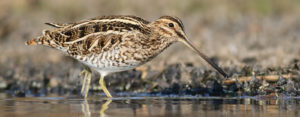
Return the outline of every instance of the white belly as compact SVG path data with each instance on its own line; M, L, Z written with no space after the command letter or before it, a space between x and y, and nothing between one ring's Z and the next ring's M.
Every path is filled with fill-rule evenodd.
M93 55L95 56L87 57L83 57L82 61L81 59L80 61L79 57L76 57L76 59L83 63L85 65L89 67L94 70L98 71L101 75L106 75L111 73L125 71L133 69L141 65L141 62L133 60L126 60L124 64L122 61L114 61L119 59L109 60L111 59L101 59L100 55ZM107 58L109 58L108 56Z

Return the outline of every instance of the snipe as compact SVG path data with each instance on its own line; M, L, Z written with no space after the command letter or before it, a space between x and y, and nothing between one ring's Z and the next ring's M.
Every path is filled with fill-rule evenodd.
M163 16L152 22L147 21L139 17L133 16L104 16L81 21L76 23L61 24L47 23L46 24L54 27L57 29L51 30L44 30L43 35L39 37L26 42L27 45L31 45L40 44L61 50L63 53L76 59L85 65L85 70L81 73L85 74L83 85L81 92L84 97L87 97L91 76L91 69L99 72L101 76L99 82L100 85L107 97L112 97L105 85L104 78L107 75L111 73L133 69L152 59L173 43L178 41L182 42L190 48L197 52L200 56L225 77L227 77L226 73L206 56L193 46L185 34L183 24L177 17Z

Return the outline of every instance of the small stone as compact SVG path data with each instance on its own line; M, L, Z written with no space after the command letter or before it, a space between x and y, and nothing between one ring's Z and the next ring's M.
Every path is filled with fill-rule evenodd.
M280 75L276 84L279 86L281 86L287 83L287 80L286 79L281 76L283 75Z
M16 92L15 90L15 96L18 97L25 97L26 96L25 91L21 90L17 90Z
M49 82L51 88L57 87L59 84L56 78L51 78L50 80L50 84Z
M5 81L1 81L0 84L0 90L6 89L7 87L7 83Z

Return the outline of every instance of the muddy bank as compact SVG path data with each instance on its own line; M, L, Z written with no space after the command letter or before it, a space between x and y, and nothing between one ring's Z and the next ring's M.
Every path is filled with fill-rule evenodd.
M276 97L281 95L290 96L299 96L300 92L300 64L299 60L293 60L287 67L271 67L263 68L246 66L241 68L224 67L224 69L231 77L227 79L224 78L214 70L203 67L196 67L191 63L166 65L164 69L159 71L147 66L143 66L133 70L111 74L105 78L108 89L116 95L123 92L143 93L147 93L150 95L188 95L211 96L254 96L259 95ZM0 92L19 97L28 96L41 96L53 94L62 95L78 95L80 94L82 78L79 74L82 68L79 64L67 63L65 64L58 65L52 64L44 65L43 67L28 63L21 66L13 66L5 69L1 69L0 84ZM92 81L90 91L90 95L96 94L97 95L102 92L98 84L99 74L94 72L92 76ZM0 66L3 68L6 66ZM67 58L68 61L71 60Z

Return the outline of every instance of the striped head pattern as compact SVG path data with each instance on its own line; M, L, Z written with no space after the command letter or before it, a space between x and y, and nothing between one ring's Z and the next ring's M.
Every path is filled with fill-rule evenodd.
M157 21L152 22L155 26L156 27L158 28L160 35L164 36L166 38L170 39L174 41L179 41L181 39L185 39L186 37L186 35L184 31L184 27L182 22L179 18L170 16L163 16L156 20Z

